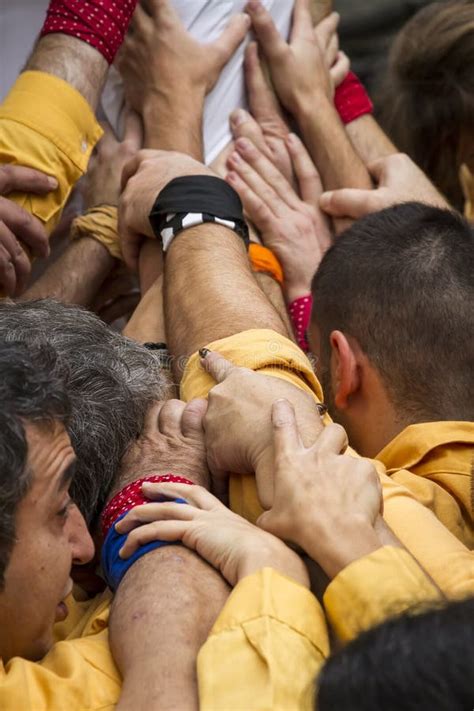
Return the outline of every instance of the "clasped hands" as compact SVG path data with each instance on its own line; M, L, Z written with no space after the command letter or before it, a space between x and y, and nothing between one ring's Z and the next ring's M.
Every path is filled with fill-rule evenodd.
M382 546L374 529L382 508L381 486L376 470L370 461L345 454L347 439L344 429L335 423L324 427L313 398L289 383L236 366L215 353L207 353L201 364L218 383L210 392L208 402L200 400L161 407L149 418L147 428L157 428L168 435L179 420L186 424L190 407L193 417L192 429L194 441L188 455L196 462L194 449L197 445L202 469L203 441L206 446L208 466L213 477L221 481L231 472L255 472L258 494L265 511L254 525L229 510L218 498L202 487L179 484L143 484L143 490L150 503L136 508L117 524L117 531L129 535L120 555L126 559L140 546L157 539L181 542L197 552L220 572L232 586L244 577L265 567L271 567L304 585L309 586L307 571L300 557L282 541L296 544L318 563L331 578L353 561ZM184 498L189 504L176 504L166 499ZM158 457L165 452L161 446ZM144 435L150 441L150 431Z

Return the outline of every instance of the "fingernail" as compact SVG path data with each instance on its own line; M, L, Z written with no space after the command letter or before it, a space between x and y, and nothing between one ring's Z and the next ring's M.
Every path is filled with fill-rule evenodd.
M205 348L201 348L199 351L199 356L203 359L205 359L211 352L209 349Z
M235 183L238 177L236 173L232 171L230 171L226 176L226 180L231 183Z
M230 158L233 163L240 164L242 163L242 159L238 153L237 152L233 152L230 157Z
M248 120L248 115L246 111L242 109L236 109L231 115L231 122L236 126L238 126L242 124Z
M293 133L289 133L287 137L287 142L292 146L296 146L298 141L298 137Z
M251 144L249 140L245 138L238 138L235 144L235 147L239 150L245 151L249 149Z
M250 16L246 13L241 13L243 22L247 28L250 28L251 24L251 20Z
M58 180L51 176L48 176L48 183L51 189L54 190L58 188Z

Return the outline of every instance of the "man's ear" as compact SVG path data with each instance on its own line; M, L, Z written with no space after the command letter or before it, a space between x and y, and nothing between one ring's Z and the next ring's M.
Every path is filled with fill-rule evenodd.
M338 410L343 410L347 409L351 396L358 391L360 384L360 380L356 356L352 347L345 335L340 331L334 331L330 334L331 356L331 377L334 403Z

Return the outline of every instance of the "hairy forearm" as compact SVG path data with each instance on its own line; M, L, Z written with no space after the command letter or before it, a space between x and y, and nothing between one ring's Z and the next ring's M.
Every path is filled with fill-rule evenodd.
M196 657L229 594L228 586L220 575L197 555L181 546L171 546L151 552L135 563L125 576L115 596L109 625L111 650L118 667L123 675L122 695L117 707L118 711L189 711L198 708Z
M378 124L371 114L365 114L347 125L346 130L354 147L362 161L367 165L376 160L398 152L396 148Z
M71 243L66 250L22 296L22 300L30 300L49 297L57 299L63 302L87 306L91 304L103 282L110 272L115 261L105 247L97 241L91 238L84 238Z
M165 314L169 348L174 356L188 356L212 341L224 338L249 329L269 328L286 336L286 328L273 307L260 289L251 271L246 250L242 240L232 231L216 225L203 225L182 232L173 242L167 254L165 265Z
M81 94L95 111L99 101L108 71L108 63L99 52L86 43L76 38L58 33L44 36L38 42L25 68L31 71L40 71L54 75L67 82Z
M333 104L324 94L320 94L302 106L296 118L305 143L321 176L325 191L349 187L356 188L372 188L372 183L369 174L364 164L354 148Z
M204 103L204 98L197 95L170 97L164 94L155 93L148 101L143 112L143 117L145 132L145 147L151 149L172 150L187 154L198 160L203 160L202 118Z

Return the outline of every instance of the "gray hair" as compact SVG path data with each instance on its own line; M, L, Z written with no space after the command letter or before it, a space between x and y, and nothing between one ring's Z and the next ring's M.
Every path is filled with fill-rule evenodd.
M59 365L67 372L67 386L72 408L68 430L78 459L77 470L71 489L71 494L89 523L104 504L119 467L120 461L131 441L139 436L143 428L146 411L153 402L164 398L167 385L157 357L153 352L113 331L93 314L78 306L66 305L50 299L15 304L7 302L0 303L0 337L6 340L22 341L30 345L46 343L53 347L57 355Z
M0 339L0 369L2 376L0 380L0 583L0 591L4 587L5 572L15 540L15 516L17 507L28 491L32 481L31 471L28 465L28 444L24 426L27 421L40 425L55 421L67 424L70 408L70 404L63 379L57 371L57 363L54 349L46 346L29 348L22 343L8 343Z

